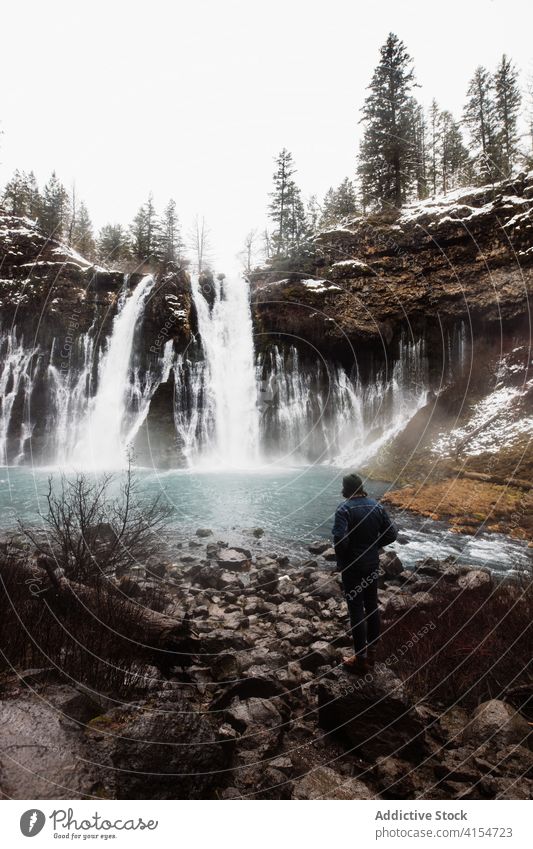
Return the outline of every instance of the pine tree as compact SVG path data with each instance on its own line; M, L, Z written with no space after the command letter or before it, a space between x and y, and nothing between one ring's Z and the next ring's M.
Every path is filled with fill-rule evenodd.
M526 117L528 132L530 139L530 154L529 159L531 159L531 154L533 151L533 72L528 75L526 86Z
M176 210L176 202L171 198L165 208L159 227L157 243L157 256L160 262L165 264L170 263L180 264L183 259L183 245L179 220Z
M356 192L353 183L349 178L345 178L337 188L338 189L331 188L326 192L322 207L322 214L320 220L320 227L323 229L337 225L345 219L355 215L358 210Z
M128 239L123 227L119 224L108 224L101 228L98 239L97 248L98 256L103 263L119 262L129 257L129 248Z
M58 179L54 171L44 188L38 222L40 227L47 236L60 240L64 234L68 231L70 216L70 206L68 193L63 185Z
M509 59L504 54L494 76L494 107L496 140L499 163L504 177L510 177L518 152L518 142L517 121L521 100L521 96L518 81L518 73Z
M318 228L319 221L322 213L322 208L315 193L308 198L306 212L309 225L312 232L315 232Z
M276 160L276 170L273 176L274 190L270 195L272 199L269 207L269 213L277 228L272 236L275 252L278 256L286 252L290 227L289 219L291 202L294 189L294 182L292 178L295 171L292 155L287 149L283 148Z
M416 183L417 196L420 201L428 197L428 171L427 148L427 127L423 107L412 97L412 153L414 161L413 165Z
M28 203L27 188L24 177L24 173L16 169L13 175L6 185L2 197L2 203L8 213L12 215L22 217L28 215Z
M92 225L88 211L84 202L82 201L74 219L72 234L72 244L84 257L91 258L94 256L95 244Z
M459 126L449 111L443 111L440 116L440 162L441 190L445 194L457 187L469 183L471 175L469 155L464 143Z
M381 57L370 84L370 93L366 99L363 109L364 134L360 150L358 171L361 182L361 189L364 205L392 205L399 208L409 196L412 186L415 168L412 152L412 106L410 91L415 84L411 58L404 45L392 32L380 51Z
M300 189L294 183L289 196L287 238L286 252L290 255L297 256L301 253L311 234L304 204L301 195Z
M26 176L27 209L26 215L32 219L38 221L41 214L42 204L42 200L34 172L30 171Z
M149 261L154 258L157 258L157 247L159 236L159 225L154 207L152 194L150 194L146 203L140 207L134 219L130 228L131 238L131 246L133 257L139 261Z
M482 181L493 181L497 175L498 161L498 151L496 141L495 114L493 95L493 79L485 67L479 66L470 82L467 94L468 99L464 111L464 122L468 126L470 134L470 150L473 156L478 178Z
M440 157L440 150L442 137L441 114L437 101L434 98L430 106L428 128L429 132L428 143L428 184L434 197L437 193L438 189Z

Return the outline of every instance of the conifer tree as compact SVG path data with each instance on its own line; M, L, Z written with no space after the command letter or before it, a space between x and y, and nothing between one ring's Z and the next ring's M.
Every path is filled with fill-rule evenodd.
M294 254L300 252L310 234L310 230L300 190L293 179L295 169L291 153L285 147L276 159L276 170L273 176L274 184L274 189L270 196L269 214L276 226L272 239L275 256Z
M441 112L436 100L434 98L429 109L428 134L428 185L434 197L437 193L438 189L439 159L442 134L441 119Z
M408 197L412 188L415 165L412 149L412 106L410 91L415 84L412 61L403 43L395 34L390 33L380 52L380 61L374 72L370 86L370 93L366 99L362 112L365 128L360 150L358 171L361 182L361 188L364 205L375 205L400 207Z
M41 213L42 204L42 200L35 175L32 169L25 177L27 202L27 209L26 213L29 218L38 221Z
M330 188L326 193L322 207L322 214L320 220L320 228L325 228L334 226L345 219L355 215L358 210L356 192L353 183L349 178L345 178L337 188Z
M22 174L17 168L13 175L6 185L2 197L2 202L7 212L12 215L17 216L23 216L27 215L28 201L23 172Z
M72 245L85 257L92 258L95 250L95 243L92 225L88 211L85 202L81 201L74 220L72 232Z
M176 202L171 198L165 208L159 227L157 243L157 255L159 260L165 264L172 262L180 265L183 259L183 245L180 224L176 209Z
M469 184L471 176L470 163L468 151L465 146L459 126L449 111L445 110L440 115L440 125L441 129L440 142L440 174L441 182L440 189L445 194L461 185Z
M428 172L427 149L427 126L423 108L413 97L412 99L412 153L414 160L414 172L416 184L416 191L418 199L422 200L428 197Z
M49 237L60 240L63 235L67 233L70 219L70 205L68 193L63 185L59 180L55 172L52 172L50 179L44 187L38 221L41 228L45 234Z
M498 151L498 158L503 177L510 177L518 154L518 142L517 121L521 101L521 97L518 81L518 74L512 63L504 53L494 76L494 105L496 140Z
M98 236L97 249L98 256L103 263L119 262L129 257L129 246L127 234L121 224L107 224L102 227Z
M154 207L152 193L148 197L147 202L140 207L134 219L130 228L131 238L131 248L134 258L140 261L150 261L150 259L157 258L157 247L159 236L159 225Z
M316 194L312 194L307 201L307 207L306 211L308 223L311 230L314 233L317 229L322 212L322 208L319 202Z
M472 154L478 178L482 182L494 180L497 174L499 156L496 141L495 112L493 94L493 80L488 71L483 66L478 66L470 83L467 93L467 102L463 113L464 121L470 131L470 150Z

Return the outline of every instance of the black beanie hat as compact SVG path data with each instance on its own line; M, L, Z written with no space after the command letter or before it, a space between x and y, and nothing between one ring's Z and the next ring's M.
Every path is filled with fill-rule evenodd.
M351 473L343 477L343 494L348 497L363 490L363 481L361 477L355 473Z

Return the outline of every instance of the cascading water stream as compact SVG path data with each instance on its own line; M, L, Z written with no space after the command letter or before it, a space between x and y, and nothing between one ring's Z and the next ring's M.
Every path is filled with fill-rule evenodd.
M135 373L131 374L132 355L136 328L142 316L147 298L154 284L154 278L148 274L138 284L131 295L125 300L114 319L108 346L99 363L97 393L89 402L86 414L80 429L80 436L67 462L76 468L92 467L97 468L116 468L124 464L125 452L134 434L138 416L146 414L146 409L138 408L132 422L130 414L132 403L139 391Z
M16 466L23 458L25 441L31 436L31 424L28 419L28 404L32 385L31 366L36 350L25 346L23 338L17 339L16 327L0 339L0 465L7 465L9 454L8 447L11 435L12 419L15 405L18 399L22 401L20 405L21 411L20 433L17 443L17 450L13 461Z
M198 324L205 360L205 369L202 373L204 410L203 417L207 425L204 435L207 441L198 460L224 467L242 468L256 464L259 459L259 412L257 406L257 395L253 333L248 282L243 278L216 279L214 286L214 298L211 307L206 299L198 278L193 283L193 296L198 318Z
M428 365L423 339L402 341L390 369L379 369L362 380L356 369L350 374L339 364L302 356L296 348L270 343L255 353L249 290L246 280L219 278L206 294L197 279L192 285L200 340L175 357L173 339L168 339L159 357L147 359L143 352L141 328L146 303L154 284L152 276L145 276L131 292L125 279L109 337L101 348L97 343L97 315L88 331L73 337L67 350L60 337L49 352L27 346L13 330L0 338L0 463L15 465L27 461L30 438L33 462L54 463L68 468L117 468L123 466L129 445L139 449L141 462L151 462L151 453L146 451L146 430L139 436L143 424L155 434L169 466L246 469L271 464L286 466L325 463L339 465L360 464L376 453L401 430L426 401L429 388ZM150 420L150 404L161 384L169 382L166 391L157 397L171 399L175 431L158 429L161 407L156 405ZM464 364L466 346L463 328L451 337L449 359Z

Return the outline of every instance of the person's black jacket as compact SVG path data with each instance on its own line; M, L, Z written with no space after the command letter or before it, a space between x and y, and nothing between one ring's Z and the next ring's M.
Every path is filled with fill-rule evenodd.
M349 568L364 572L378 565L379 561L378 549L395 541L399 531L381 504L366 496L347 499L336 509L333 531L333 537L338 569L343 571Z

